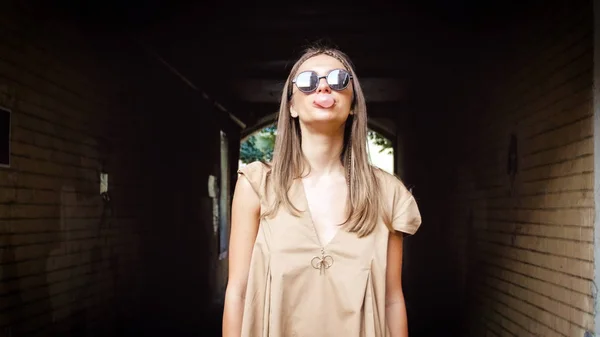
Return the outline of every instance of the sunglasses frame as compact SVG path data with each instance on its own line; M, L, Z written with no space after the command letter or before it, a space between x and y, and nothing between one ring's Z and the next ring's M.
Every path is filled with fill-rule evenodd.
M331 70L326 74L322 76L318 76L315 70L308 70L298 73L295 78L291 81L298 89L299 91L307 94L315 91L318 89L321 79L325 78L328 86L333 90L337 91L341 91L347 88L353 78L352 74L348 70L341 68L336 68ZM317 84L314 89L307 91L302 90L297 84L297 80L300 75L307 72L311 72L317 75ZM328 76L333 72L337 70L345 72L349 78L348 84L342 88L338 89L334 89L328 81Z

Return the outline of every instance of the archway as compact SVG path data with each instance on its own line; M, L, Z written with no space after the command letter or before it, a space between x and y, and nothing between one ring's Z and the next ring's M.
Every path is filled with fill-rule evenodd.
M248 135L241 140L238 166L241 167L256 160L271 161L276 133L276 125L272 123L259 129ZM367 145L370 159L372 164L390 173L395 174L395 142L381 133L369 127Z

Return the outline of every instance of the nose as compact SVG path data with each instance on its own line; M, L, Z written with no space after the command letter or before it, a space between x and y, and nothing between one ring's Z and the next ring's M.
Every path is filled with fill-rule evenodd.
M320 76L317 89L317 93L331 93L331 89L328 84L325 76L321 77Z

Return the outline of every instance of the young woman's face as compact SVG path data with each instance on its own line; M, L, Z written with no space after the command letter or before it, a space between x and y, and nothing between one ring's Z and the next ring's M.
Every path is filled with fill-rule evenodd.
M352 80L350 73L338 59L327 55L317 55L307 60L301 65L293 78L293 83L291 103L291 117L298 117L303 124L318 123L333 123L343 125L351 112L353 96Z

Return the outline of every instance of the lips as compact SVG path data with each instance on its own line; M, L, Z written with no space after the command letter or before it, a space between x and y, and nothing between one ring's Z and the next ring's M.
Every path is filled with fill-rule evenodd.
M322 108L329 108L334 105L335 101L331 94L317 94L314 100L314 104Z

